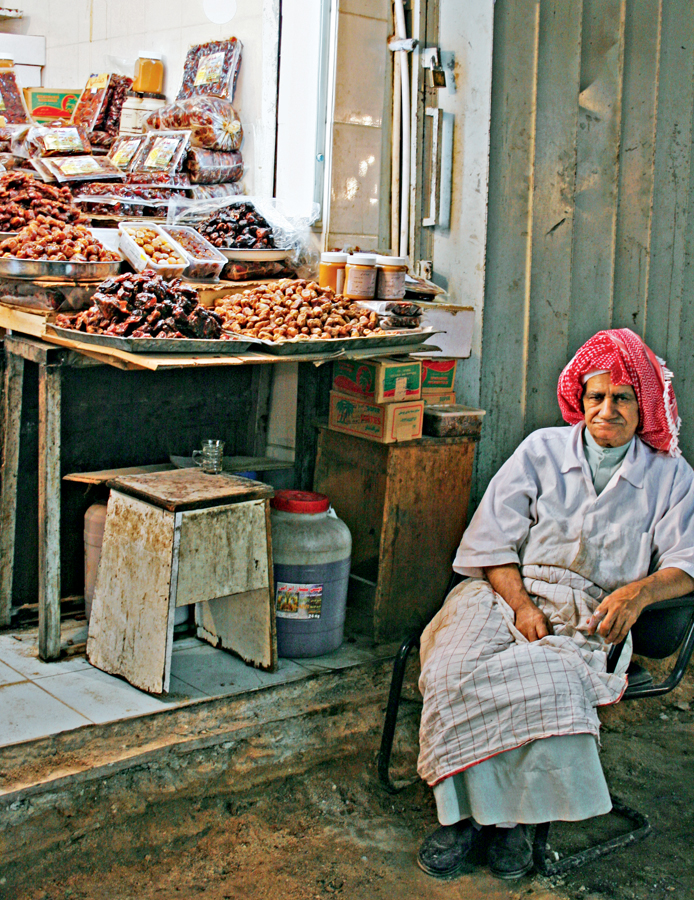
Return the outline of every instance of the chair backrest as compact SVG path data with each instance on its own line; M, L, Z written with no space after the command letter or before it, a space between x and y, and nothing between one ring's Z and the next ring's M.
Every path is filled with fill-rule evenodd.
M683 640L694 615L694 593L684 597L659 602L646 608L631 629L634 653L648 658L661 659L675 654Z

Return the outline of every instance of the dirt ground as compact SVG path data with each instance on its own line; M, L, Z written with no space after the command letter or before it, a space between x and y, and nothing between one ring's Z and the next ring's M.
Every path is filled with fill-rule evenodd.
M333 896L353 900L478 900L666 900L694 900L694 766L694 708L691 681L664 700L619 707L607 714L603 732L603 760L612 792L649 816L655 832L644 841L557 880L529 876L516 882L500 882L484 868L446 883L429 878L416 867L415 856L422 837L436 825L432 793L419 782L393 797L384 793L377 783L373 758L340 760L300 776L283 779L243 794L137 807L138 811L124 822L102 828L28 865L0 867L1 900L189 900L203 896L209 900L324 900ZM559 849L566 839L577 848L586 835L585 825L551 840Z

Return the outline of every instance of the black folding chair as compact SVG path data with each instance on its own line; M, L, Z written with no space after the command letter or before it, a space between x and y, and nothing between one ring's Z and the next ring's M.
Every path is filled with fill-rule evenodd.
M683 597L654 604L645 610L631 629L634 654L651 659L663 659L679 651L675 664L663 682L654 684L652 675L642 666L632 659L628 669L628 686L621 701L664 695L673 690L681 680L694 650L694 593ZM646 837L652 829L646 816L631 808L612 795L613 811L631 823L632 827L628 832L556 861L548 858L547 843L551 822L536 825L533 851L535 867L542 874L552 876L562 874ZM396 793L416 782L417 778L398 783L392 781L390 775L390 760L395 733L400 698L408 657L414 647L418 648L423 627L403 640L395 659L378 760L379 781L388 793ZM624 646L623 642L612 648L608 656L608 671L614 671ZM454 573L450 579L446 596L462 578Z

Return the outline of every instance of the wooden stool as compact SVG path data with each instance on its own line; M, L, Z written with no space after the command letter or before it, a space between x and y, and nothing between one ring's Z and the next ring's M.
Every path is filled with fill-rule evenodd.
M90 621L87 655L90 664L109 673L120 675L137 687L154 694L169 689L175 608L196 603L197 636L216 646L235 651L247 663L273 671L277 656L272 581L272 560L269 511L270 486L230 475L207 475L198 470L184 469L116 478L112 480L103 542Z

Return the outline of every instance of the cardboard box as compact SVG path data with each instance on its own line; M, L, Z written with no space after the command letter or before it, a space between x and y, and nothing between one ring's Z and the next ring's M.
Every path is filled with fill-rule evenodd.
M40 124L49 124L58 120L69 120L81 93L81 89L69 90L51 90L44 88L24 88L24 95L28 110L34 121Z
M421 437L422 433L424 402L420 400L381 404L374 404L353 394L344 394L331 390L330 400L329 427L334 430L354 435L382 443L413 440Z
M384 358L377 360L336 360L333 365L333 390L345 394L356 395L377 404L419 399L421 392L421 379L422 369L420 360Z
M456 395L455 391L447 391L429 390L427 391L422 391L422 399L425 405L454 405L456 402Z
M422 359L422 391L428 391L437 390L441 392L454 390L457 360L452 358L445 358L440 357L434 358Z

